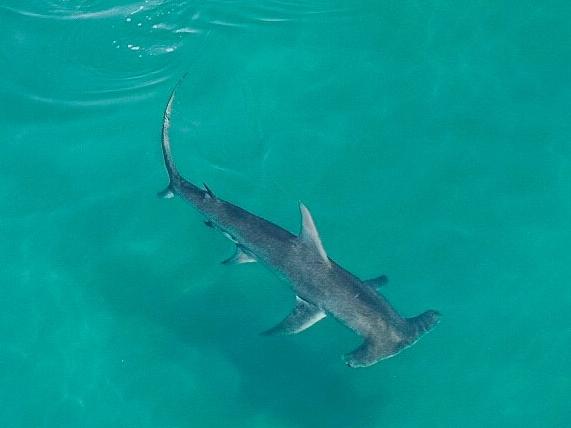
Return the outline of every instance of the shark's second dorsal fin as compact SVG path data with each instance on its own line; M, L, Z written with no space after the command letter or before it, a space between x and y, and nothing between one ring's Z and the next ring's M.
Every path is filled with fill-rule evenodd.
M363 281L364 284L374 289L377 289L381 287L386 285L388 282L388 277L385 275L381 275L381 276L371 279Z
M301 230L299 236L300 239L307 244L314 247L319 254L323 260L329 263L329 259L320 239L319 235L312 217L310 212L304 204L300 202L301 222Z

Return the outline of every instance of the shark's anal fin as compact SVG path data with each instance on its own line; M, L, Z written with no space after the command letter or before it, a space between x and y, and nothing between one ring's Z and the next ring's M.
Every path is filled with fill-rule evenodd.
M326 316L325 312L324 312L316 306L296 296L296 305L293 311L281 322L272 328L260 334L268 336L275 335L288 335L298 333L308 328Z
M322 259L328 264L330 264L330 261L325 250L323 246L313 219L311 214L307 208L304 204L300 202L299 206L300 208L302 224L301 225L301 230L299 237L303 242L310 246L314 247Z
M377 289L381 287L386 285L388 282L388 277L385 275L381 275L381 276L367 280L363 281L364 284L376 290Z
M204 221L204 223L207 227L212 228L216 227L215 226L213 222L209 220L205 220L207 221Z
M258 261L254 257L246 252L240 245L236 245L236 250L233 256L223 261L222 264L228 265L235 264L252 263Z

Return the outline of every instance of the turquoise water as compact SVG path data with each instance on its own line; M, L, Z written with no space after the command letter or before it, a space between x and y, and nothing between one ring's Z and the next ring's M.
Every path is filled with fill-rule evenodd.
M358 427L570 427L571 361L571 114L571 8L567 2L445 1L216 1L4 0L0 6L1 31L0 198L0 424L4 427ZM223 266L218 263L233 252L228 240L203 226L199 216L181 201L158 200L154 195L167 184L159 145L162 110L174 82L188 70L173 111L172 144L180 169L194 182L206 181L217 194L296 232L299 228L298 199L310 206L329 255L363 279L385 273L391 278L384 294L405 317L434 307L443 313L442 323L413 347L368 369L350 370L339 357L357 346L360 339L330 318L298 336L268 339L257 335L286 316L294 301L287 286L260 265Z

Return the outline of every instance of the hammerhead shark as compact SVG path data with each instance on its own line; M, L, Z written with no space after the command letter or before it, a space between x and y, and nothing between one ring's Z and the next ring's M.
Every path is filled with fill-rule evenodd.
M364 342L357 348L343 357L348 367L366 367L393 356L414 343L440 320L439 311L429 310L413 318L402 318L377 289L387 283L386 275L364 281L343 268L327 255L310 212L303 203L299 204L301 215L301 232L295 235L281 227L217 196L206 184L201 188L183 178L176 168L171 152L169 134L171 114L178 83L171 93L163 115L162 139L163 156L169 179L169 185L157 195L163 198L182 197L204 216L206 225L220 231L235 244L235 254L222 263L226 265L259 262L275 271L290 283L295 293L295 307L284 320L262 334L267 335L288 335L302 332L328 315L332 316L364 338Z

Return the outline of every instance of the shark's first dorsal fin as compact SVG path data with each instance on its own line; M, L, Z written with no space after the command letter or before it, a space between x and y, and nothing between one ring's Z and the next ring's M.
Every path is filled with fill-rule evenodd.
M313 246L317 251L323 260L329 263L329 259L322 244L317 230L311 214L307 208L301 201L299 205L301 214L301 230L299 236L299 238L307 244Z

